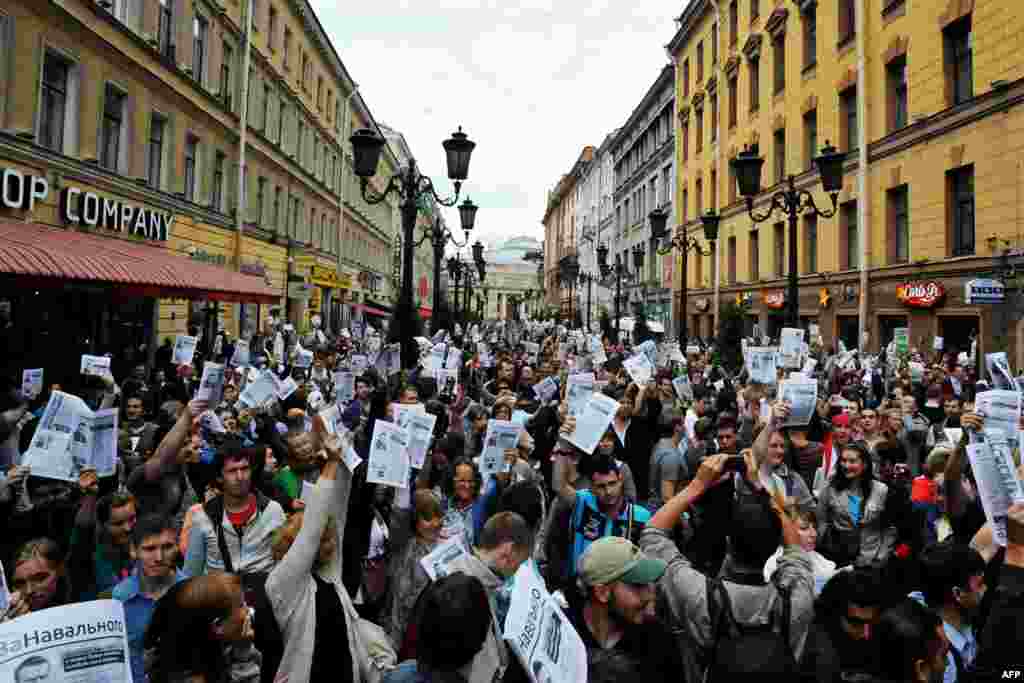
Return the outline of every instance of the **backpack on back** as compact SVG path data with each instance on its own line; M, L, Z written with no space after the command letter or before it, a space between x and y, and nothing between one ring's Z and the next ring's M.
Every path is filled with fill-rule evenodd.
M735 679L737 675L756 673L795 673L797 668L790 641L791 603L789 591L776 586L782 600L780 629L776 630L775 611L767 625L746 625L738 623L733 612L730 596L723 581L706 577L709 615L713 626L713 643L706 655L703 680L708 683Z

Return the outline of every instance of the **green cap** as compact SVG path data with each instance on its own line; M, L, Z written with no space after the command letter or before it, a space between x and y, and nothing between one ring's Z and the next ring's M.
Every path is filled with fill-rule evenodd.
M656 582L665 573L667 565L664 561L647 556L634 544L626 539L618 537L603 537L592 543L587 549L581 559L581 579L588 586L603 585L619 582L637 585Z

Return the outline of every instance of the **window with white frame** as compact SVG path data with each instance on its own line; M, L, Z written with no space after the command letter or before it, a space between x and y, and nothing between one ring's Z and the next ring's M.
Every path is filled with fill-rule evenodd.
M217 151L215 156L212 179L212 189L211 208L217 211L223 211L223 207L222 202L225 178L225 171L226 157L223 152Z
M59 153L65 153L71 150L77 116L77 65L69 59L48 49L44 57L41 94L38 140L40 145Z
M155 112L151 114L148 147L147 183L152 187L159 189L162 187L163 173L163 162L165 151L165 138L167 119L162 115Z
M193 77L201 86L205 83L205 75L208 47L208 20L201 15L196 14L193 20L193 61L192 65Z
M190 201L194 201L196 197L196 186L199 140L195 135L188 135L185 142L184 161L184 190L185 198Z

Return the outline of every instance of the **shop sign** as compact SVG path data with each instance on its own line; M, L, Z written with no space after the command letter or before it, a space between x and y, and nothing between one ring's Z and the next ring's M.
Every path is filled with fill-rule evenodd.
M259 261L254 262L243 262L240 267L240 272L250 275L265 277L267 272L265 264Z
M784 307L786 303L786 294L784 290L774 290L776 291L766 292L763 295L763 301L766 306L773 309L780 309Z
M993 304L1002 303L1005 299L1005 285L1001 281L990 279L972 279L965 284L965 303L970 304Z
M934 281L916 282L903 284L898 287L896 293L898 300L908 306L923 308L930 308L945 296L945 289L942 284Z
M339 286L339 279L336 269L313 265L312 270L312 281L321 286L332 288Z
M309 300L312 296L313 285L303 282L290 282L288 285L288 298L300 300Z
M60 215L65 222L94 228L99 227L115 232L124 232L148 239L159 241L167 241L173 221L173 214L143 207L98 195L75 186L70 186L63 189L60 196ZM14 169L0 169L0 204L9 209L32 211L37 203L44 202L50 194L49 181L44 177L21 173Z
M695 307L698 311L705 312L710 308L710 299L701 297L695 301Z
M192 260L213 265L223 266L227 264L227 258L223 255L210 253L204 250L192 247L187 250L187 252Z
M831 300L831 296L829 291L827 287L823 287L819 292L819 304L821 308L827 308L830 304Z

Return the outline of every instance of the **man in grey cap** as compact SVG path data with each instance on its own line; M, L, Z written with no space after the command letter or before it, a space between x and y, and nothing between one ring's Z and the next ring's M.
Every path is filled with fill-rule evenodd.
M655 584L666 571L666 563L645 554L634 544L625 538L608 536L598 539L591 544L581 558L578 581L581 595L572 600L567 615L589 651L614 650L631 659L641 673L640 679L647 683L678 680L682 665L678 647L670 632L655 616Z

